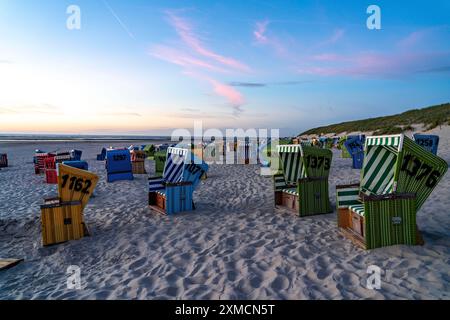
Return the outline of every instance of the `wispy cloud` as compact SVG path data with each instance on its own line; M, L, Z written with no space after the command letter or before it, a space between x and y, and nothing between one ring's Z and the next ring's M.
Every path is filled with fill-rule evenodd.
M267 85L266 83L262 83L248 82L230 82L229 85L235 87L246 87L255 88L262 87L266 87Z
M37 105L27 105L10 107L6 108L2 107L0 109L0 113L7 114L43 114L60 115L64 113L60 110L60 108L50 104L39 104Z
M317 44L317 47L326 46L336 44L339 40L343 38L345 34L345 30L340 28L334 30L332 35L328 38L322 41Z
M182 111L168 114L168 116L173 117L180 118L195 119L199 120L200 119L218 119L218 118L222 119L226 118L228 119L232 119L236 118L231 114L226 112L204 112L196 109L188 110L185 108L180 110Z
M0 107L0 114L13 114L18 113L17 111L9 108Z
M313 82L309 80L304 80L302 81L291 81L271 82L264 83L260 82L230 82L229 85L235 87L239 87L258 88L272 86L286 86L303 84Z
M105 113L100 113L97 115L104 116L113 116L111 117L120 116L127 116L138 117L142 117L142 115L138 113L134 112L107 112Z
M338 61L342 60L342 57L337 54L331 53L325 53L321 54L313 55L312 58L313 60L330 62L333 61Z
M450 61L450 52L435 53L420 53L398 52L390 54L370 53L361 53L345 56L343 55L336 59L334 64L330 66L318 65L311 64L298 69L298 73L320 76L365 76L388 77L396 77L410 75L417 73L434 72L440 70L445 73L447 66Z
M222 65L238 71L245 72L250 71L250 67L243 63L235 59L221 55L206 47L202 42L199 37L195 32L191 24L185 19L176 15L171 11L166 11L169 23L173 26L175 30L183 42L195 52L201 56L212 60Z
M441 67L436 67L428 69L416 71L419 73L445 73L450 72L450 66L439 66Z
M12 64L13 62L11 60L1 59L0 60L0 64Z
M257 22L256 21L255 28L255 29L253 33L256 41L259 43L267 43L268 41L268 39L266 35L265 35L269 21L267 20L263 20L265 21Z
M135 36L134 35L129 29L126 25L119 17L106 0L102 0L104 4L113 16L115 19L123 29L129 36L131 38L135 40Z
M212 85L215 93L227 99L232 106L236 109L240 108L244 103L245 101L243 97L240 92L239 92L231 86L222 83L218 81L213 79L209 79L209 81Z
M190 55L178 49L163 45L155 45L149 50L149 54L161 60L174 64L181 66L187 69L197 68L201 68L209 71L223 73L227 73L229 72L225 69L201 59Z
M216 52L210 49L203 43L191 24L188 20L177 15L172 11L165 12L169 24L173 27L179 38L180 42L177 46L171 46L158 44L151 47L149 51L150 55L159 59L182 67L182 74L207 82L211 87L212 92L216 95L225 99L233 108L234 114L238 114L242 111L240 107L245 103L245 99L241 93L231 86L220 81L214 76L208 74L215 73L227 74L232 73L247 73L252 70L245 64L233 58L227 57Z
M268 27L271 21L267 20L262 20L264 21L259 21L255 23L253 34L256 44L269 46L271 48L280 56L287 56L287 49L276 36L272 34L268 35Z

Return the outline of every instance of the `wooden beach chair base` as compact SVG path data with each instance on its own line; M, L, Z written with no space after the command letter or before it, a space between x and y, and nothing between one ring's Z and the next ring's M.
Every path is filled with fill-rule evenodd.
M365 239L360 235L355 232L350 228L339 228L339 230L344 237L347 238L352 241L352 243L364 250L368 249L366 247Z
M0 271L8 269L13 267L17 265L24 260L22 259L1 259L0 257Z
M132 162L132 173L135 174L146 174L145 166L144 162Z
M173 185L169 188L165 189L165 192L149 192L149 204L150 208L162 214L171 214L190 211L195 210L195 206L192 197L192 192L193 192L191 183L179 183L175 185ZM170 196L169 201L167 198L166 192L170 192Z
M328 183L327 179L317 178L305 178L298 181L299 188L287 188L281 191L275 191L275 206L284 207L297 213L300 217L323 214L328 214L332 212L328 196Z
M86 225L84 224L82 210L82 205L80 201L66 202L62 202L57 198L52 199L46 199L46 203L41 208L42 238L43 245L46 246L66 242L70 240L78 240L85 236L88 231Z
M396 208L399 210L395 215L391 213L393 211L374 211L371 217L377 217L369 220L375 225L368 229L366 218L355 212L350 208L346 209L342 208L338 210L338 227L341 233L355 244L365 250L394 245L423 245L424 241L420 231L415 223L410 228L408 225L401 227L403 221L408 213L401 211L401 206L397 204ZM381 239L382 235L372 234L372 243L367 243L368 232L380 232L376 226L380 226L380 221L377 219L383 219L386 229L384 234L391 234L390 239ZM415 234L413 239L406 236L407 232ZM409 199L403 196L402 200ZM415 212L411 214L415 215Z

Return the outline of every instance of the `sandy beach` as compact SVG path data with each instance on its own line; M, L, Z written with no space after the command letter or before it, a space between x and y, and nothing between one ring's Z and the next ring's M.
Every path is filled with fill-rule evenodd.
M0 143L0 151L8 154L11 167L0 170L0 258L23 258L24 262L8 270L0 272L0 299L450 299L450 174L445 176L418 214L418 224L426 241L424 246L396 246L366 251L359 249L339 233L336 226L336 213L303 218L284 210L275 210L272 178L261 176L257 165L211 165L207 180L201 182L195 193L197 210L172 216L164 216L150 210L147 204L147 175L135 175L135 180L107 183L104 162L96 161L95 157L105 143L84 142L24 143ZM89 162L90 169L101 177L93 197L84 212L92 236L50 247L41 247L40 206L44 197L56 193L56 186L44 184L44 176L35 175L32 159L36 147L47 151L66 150L75 148L83 150L83 158ZM360 171L351 169L351 159L342 159L335 149L330 180L330 199L335 206L335 185L358 181ZM380 290L366 289L367 269L368 265L378 265L383 271ZM82 290L68 290L66 270L71 264L81 267ZM450 163L450 133L447 127L437 133L441 135L439 155ZM146 160L146 169L150 176L154 173L154 162ZM115 146L125 146L130 144L119 142Z

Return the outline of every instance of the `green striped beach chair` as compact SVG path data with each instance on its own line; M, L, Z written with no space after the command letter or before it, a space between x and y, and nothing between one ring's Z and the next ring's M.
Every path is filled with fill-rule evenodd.
M163 174L164 169L167 157L167 152L165 151L159 151L154 153L155 169L155 176L162 176Z
M446 161L419 146L411 139L401 133L400 135L379 136L367 137L364 150L365 156L359 184L336 186L338 217L338 225L341 231L358 245L366 249L370 249L399 244L415 245L424 243L416 225L416 214L449 168Z
M277 147L278 158L280 162L281 171L274 175L275 205L286 207L296 212L301 216L305 216L328 213L332 211L330 205L328 187L328 179L332 158L332 151L311 146L311 143L302 143L294 145L281 145Z

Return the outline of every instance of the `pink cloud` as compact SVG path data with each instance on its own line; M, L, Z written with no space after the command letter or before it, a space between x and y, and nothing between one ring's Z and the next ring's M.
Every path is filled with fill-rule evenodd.
M345 35L345 30L343 29L336 29L331 36L327 39L317 44L318 47L335 44L336 43Z
M227 73L228 71L224 69L213 64L209 63L205 61L191 56L184 53L180 50L170 47L162 45L155 45L149 52L149 54L159 59L187 68L192 68L197 67L205 69L209 71L224 73Z
M411 33L407 36L399 41L398 45L401 47L408 47L412 46L416 44L421 40L423 39L426 34L427 31L425 30L420 30Z
M336 29L338 30L335 30L333 35L332 36L329 40L330 43L335 43L339 40L344 36L345 30L341 29Z
M220 96L221 96L225 98L230 102L232 106L236 108L239 107L245 103L244 99L240 92L237 91L237 90L230 86L219 82L213 79L209 79L210 82L213 86L214 92Z
M311 58L314 60L321 61L338 61L342 59L342 57L336 54L330 53L326 53L322 54L315 55Z
M223 83L208 76L203 75L198 73L194 71L184 71L183 73L188 76L208 82L212 87L214 93L226 99L234 108L239 109L245 102L243 95L233 87L229 85Z
M270 23L266 20L261 22L256 22L256 26L254 31L253 33L255 38L258 43L267 43L268 41L268 40L265 34L267 29L268 23Z
M155 45L149 51L149 55L182 67L182 74L195 78L208 83L212 88L212 92L228 101L234 109L235 114L241 112L241 106L246 102L241 93L234 88L199 72L198 70L220 73L229 73L232 71L250 71L250 68L244 64L234 59L223 56L205 47L190 24L184 19L176 15L171 12L167 12L167 16L170 23L174 28L181 40L183 45L176 47L172 47L164 45Z
M246 65L232 58L226 57L216 53L203 45L199 38L195 33L190 23L184 19L175 15L171 12L166 12L170 23L175 29L177 33L185 44L192 49L198 54L207 58L209 58L223 65L239 71L246 72L250 71L250 68Z
M279 56L286 57L288 52L283 44L273 35L267 35L268 26L270 22L267 20L263 20L265 21L256 22L254 31L253 32L254 37L257 44L266 45L270 46Z
M405 52L390 54L366 53L360 53L355 55L343 56L334 61L334 65L325 67L324 66L308 65L298 68L297 71L302 74L322 76L359 76L396 77L421 72L424 70L430 70L443 65L448 65L450 62L450 53L446 52L438 53L431 53L421 54Z

